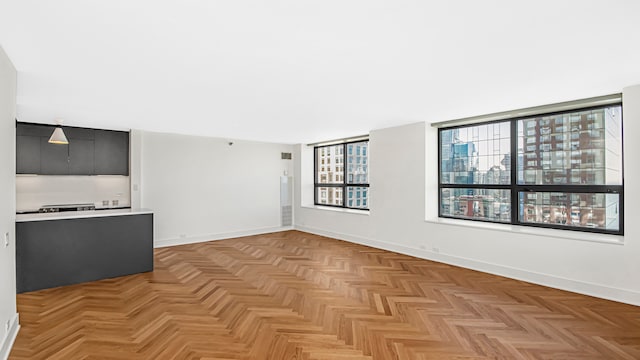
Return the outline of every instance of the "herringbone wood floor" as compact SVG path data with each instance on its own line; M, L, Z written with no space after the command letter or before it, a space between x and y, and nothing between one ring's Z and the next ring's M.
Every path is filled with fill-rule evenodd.
M22 326L9 359L327 359L640 359L640 308L561 291L296 231L157 249L154 272L18 295L18 307Z

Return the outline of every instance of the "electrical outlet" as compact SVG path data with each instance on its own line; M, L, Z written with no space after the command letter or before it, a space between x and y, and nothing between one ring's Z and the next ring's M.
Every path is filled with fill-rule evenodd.
M439 248L435 247L433 247L432 250L434 253L438 253L440 252Z
M11 321L7 320L5 326L5 333L8 333L9 331L10 326L10 322Z
M9 232L6 232L4 235L4 246L7 247L9 246Z

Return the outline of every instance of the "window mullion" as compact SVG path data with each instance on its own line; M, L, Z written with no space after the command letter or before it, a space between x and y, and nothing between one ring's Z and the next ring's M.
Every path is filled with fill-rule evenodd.
M346 180L348 175L347 172L348 167L347 162L347 147L348 145L346 143L342 145L343 151L343 176L342 180L343 186L343 197L342 206L346 208L347 206L347 185L346 187L347 180Z
M317 196L318 190L317 184L318 182L318 166L317 161L319 148L315 146L314 151L314 204L318 204L318 194Z
M437 194L438 200L438 216L441 217L443 216L442 211L442 173L442 141L441 143L443 129L438 129L438 140L437 142L438 148L437 152L438 156L438 162L437 166L438 170L438 196Z
M517 121L513 119L510 123L510 135L511 167L510 181L511 191L511 224L517 224L519 220L519 194L517 190L517 186L518 178L517 180L518 164L518 136Z

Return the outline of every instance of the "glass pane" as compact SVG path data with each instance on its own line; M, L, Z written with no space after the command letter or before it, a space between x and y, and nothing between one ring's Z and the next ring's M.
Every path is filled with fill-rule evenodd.
M343 153L344 149L344 145L335 145L331 146L319 147L315 149L316 153L316 164L317 168L316 181L323 184L339 184L343 183L344 177L344 157Z
M317 196L316 194L316 200L318 204L342 206L343 198L342 191L343 193L343 187L316 187Z
M441 188L440 194L441 198L441 215L459 218L470 219L478 219L502 222L511 222L511 203L510 190L494 189L445 188Z
M501 122L461 128L440 130L440 161L441 169L440 178L442 184L510 184L511 155L510 150L510 127L509 122Z
M620 105L604 108L519 120L517 124L518 140L518 184L542 184L622 185L622 110Z
M573 227L604 229L615 231L619 231L619 194L597 193L534 192L519 192L519 199L520 209L519 218L522 223L557 224Z
M368 184L369 180L368 175L368 145L368 141L363 142L346 144L347 150L347 174L346 183L351 184Z
M368 209L369 199L369 187L347 187L347 197L345 206L351 208Z

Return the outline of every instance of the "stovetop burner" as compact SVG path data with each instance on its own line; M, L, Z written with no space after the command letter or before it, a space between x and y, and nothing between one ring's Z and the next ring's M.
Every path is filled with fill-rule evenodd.
M85 204L75 204L53 205L48 205L42 206L39 210L39 212L44 213L56 212L75 211L82 211L95 210L95 205L91 203Z

